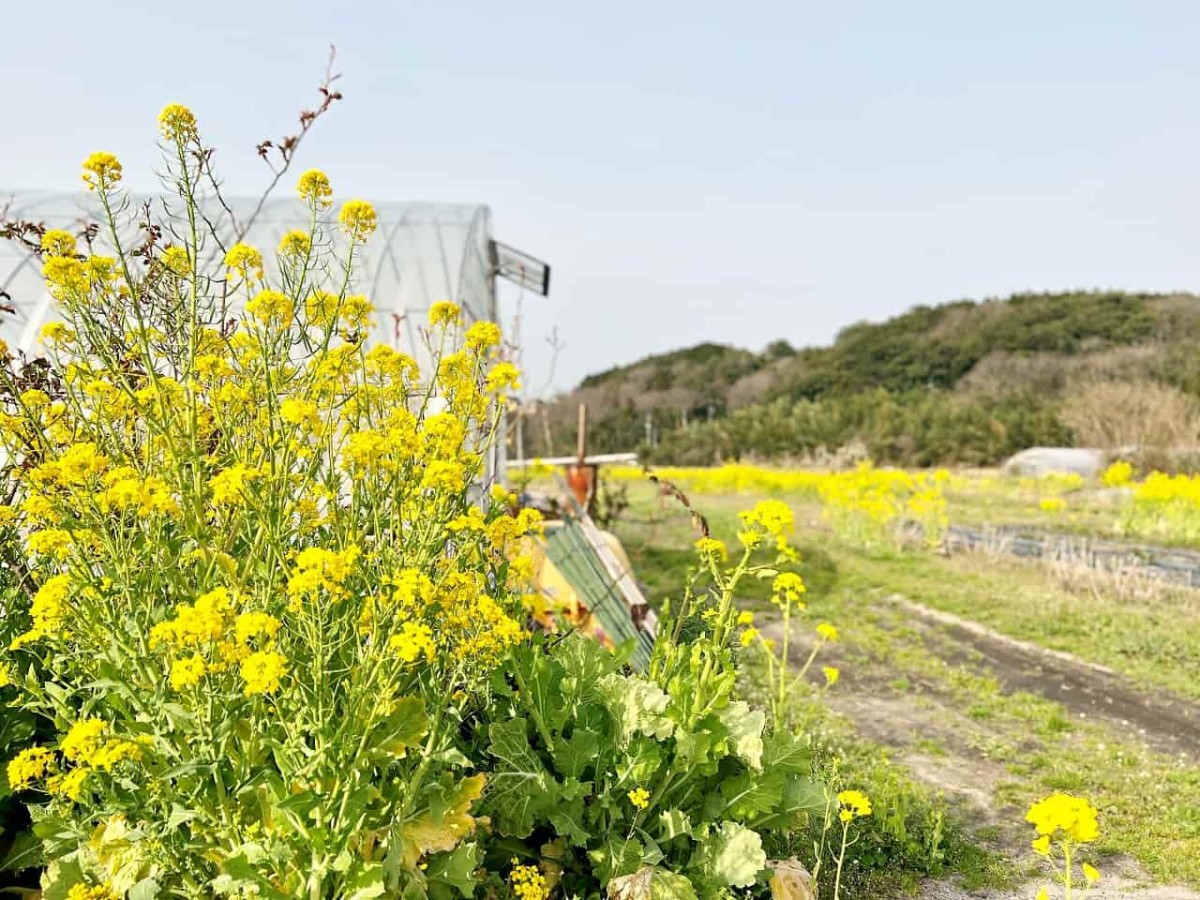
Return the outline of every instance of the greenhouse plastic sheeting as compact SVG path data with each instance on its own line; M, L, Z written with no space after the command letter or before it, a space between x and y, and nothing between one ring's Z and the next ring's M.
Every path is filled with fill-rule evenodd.
M426 355L419 331L433 302L451 299L462 307L469 319L496 319L490 248L490 210L483 205L424 203L377 203L378 230L356 253L356 266L350 292L366 294L377 308L371 342L388 344L422 359ZM15 307L15 313L0 315L0 337L13 347L35 355L40 327L56 317L54 304L42 284L39 258L12 241L0 241L0 288L11 298L2 302ZM8 220L25 219L77 233L86 222L102 222L100 206L95 194L17 193L0 191L0 209ZM284 233L292 229L309 230L308 210L299 199L281 195L265 202L243 240L260 249L269 260ZM226 244L233 241L234 227L220 207L210 201L205 208ZM162 220L164 197L131 196L128 212L132 219L148 201L153 219ZM227 201L238 222L248 222L258 200L237 197ZM121 240L134 247L142 238L132 222ZM103 231L98 239L98 253L109 244ZM335 233L336 206L326 214ZM173 209L181 205L179 198L172 198ZM209 252L220 253L214 241Z
M484 205L388 202L376 204L378 230L355 251L355 266L349 292L365 294L375 306L374 326L367 342L387 344L412 355L427 374L431 355L422 336L431 304L450 299L463 308L466 320L497 319L491 251L491 211ZM31 356L39 355L38 336L43 325L57 318L55 304L44 287L39 257L15 242L0 239L0 303L14 308L13 313L0 313L0 339ZM6 220L27 220L79 234L87 223L103 222L99 201L94 194L0 192L0 212ZM242 240L260 249L269 262L283 234L292 229L309 230L309 210L298 198L281 194L267 201L255 216L258 199L225 198L237 223L252 222ZM163 222L165 201L179 211L182 200L163 196L133 195L123 215L122 244L134 248L144 239L135 222L148 203L152 221ZM204 212L226 246L235 241L235 227L228 214L214 201L204 202ZM504 474L504 441L496 441L485 481ZM96 253L111 253L111 242L102 228L96 242ZM336 206L324 214L331 234L337 235ZM201 250L219 259L222 251L216 241L209 240ZM336 290L340 284L319 285Z

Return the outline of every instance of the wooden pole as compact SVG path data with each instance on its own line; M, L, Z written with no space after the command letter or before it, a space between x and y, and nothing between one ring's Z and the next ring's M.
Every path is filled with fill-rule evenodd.
M586 405L581 403L578 410L577 451L579 464L583 465L586 454L586 444L587 410Z

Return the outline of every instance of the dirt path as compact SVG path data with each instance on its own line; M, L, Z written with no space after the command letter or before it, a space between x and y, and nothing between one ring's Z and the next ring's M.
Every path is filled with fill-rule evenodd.
M1110 669L1086 662L1064 652L1050 650L1002 635L973 622L893 595L885 599L924 624L942 629L944 633L962 645L966 652L961 662L972 656L1001 679L1007 690L1025 690L1053 700L1079 716L1106 720L1127 737L1138 739L1161 752L1200 759L1200 704L1165 694L1144 692Z

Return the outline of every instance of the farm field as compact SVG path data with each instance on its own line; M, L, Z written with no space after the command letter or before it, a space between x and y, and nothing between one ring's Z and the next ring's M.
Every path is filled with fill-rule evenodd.
M689 477L683 469L678 484L718 538L733 541L738 512L766 494L785 500L795 513L811 623L828 622L837 628L840 640L821 649L822 660L841 674L828 690L819 670L809 678L814 691L798 701L805 724L846 783L861 782L884 812L857 862L863 897L922 886L928 897L1033 896L1020 886L1038 870L1022 815L1032 801L1053 790L1090 797L1102 816L1101 857L1106 897L1193 897L1200 878L1200 592L1121 572L1102 572L1077 564L1021 560L994 548L948 555L918 543L882 543L877 529L864 532L812 494L811 486L782 479L753 484ZM691 565L694 528L689 513L655 486L618 472L630 504L614 526L653 602L674 594ZM993 479L985 491L963 490L985 476L944 476L947 525L963 518L980 525L1020 523L1019 514L1046 530L1054 526L1039 499L1089 490L1100 499L1127 488L1040 485ZM765 591L752 584L740 599L766 637L779 634ZM1079 533L1105 533L1118 514L1093 501L1094 518L1073 520ZM798 665L809 655L803 643L790 654Z

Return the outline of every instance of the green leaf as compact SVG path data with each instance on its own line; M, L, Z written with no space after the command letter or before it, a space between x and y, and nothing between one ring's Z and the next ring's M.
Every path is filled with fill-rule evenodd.
M590 784L584 784L574 779L568 779L560 788L559 801L548 817L557 834L567 838L573 844L584 846L589 842L592 836L584 825L585 808L584 801L590 793Z
M747 887L755 883L758 873L766 867L766 857L760 837L757 833L735 822L725 820L699 847L694 857L699 868L713 879L731 887Z
M495 818L500 831L508 836L527 837L532 831L537 817L554 808L558 798L558 786L530 745L528 737L528 722L522 718L515 718L507 722L493 723L489 729L489 752L497 761L496 771L492 778L486 808Z
M573 632L565 637L554 649L553 654L565 671L570 681L564 687L564 692L581 697L590 696L601 677L614 672L617 665L613 655L608 652L596 641L577 632Z
M692 832L691 820L688 814L678 809L663 810L658 816L664 839L669 840L682 835L691 836Z
M767 736L764 741L763 766L769 770L780 769L804 775L811 775L811 751L807 744L801 742L799 738L785 731L777 731Z
M80 863L76 857L51 860L42 876L42 900L65 900L71 888L75 885L84 882L84 874Z
M616 766L620 780L633 784L643 784L651 780L660 767L664 754L664 748L661 743L651 738L643 737L636 737L629 744L623 759L618 759Z
M824 814L828 800L827 787L821 783L803 776L791 775L787 780L774 808L769 815L757 818L754 823L757 828L775 830L791 830L805 817L819 817Z
M221 865L223 878L219 880L228 887L227 894L251 884L258 888L258 896L278 900L288 900L287 896L274 887L258 870L250 860L250 857L260 858L263 850L257 844L242 844L238 851L225 858Z
M595 764L601 744L601 735L589 729L576 729L568 740L559 739L555 741L551 751L556 770L564 776L572 778L581 778L589 765Z
M781 801L788 781L797 777L780 770L769 770L761 774L750 771L745 771L731 778L727 778L721 783L720 792L726 803L724 814L745 821L751 820L775 810Z
M6 855L0 862L0 872L16 872L39 865L42 859L42 847L41 842L32 831L22 831L15 835Z
M127 896L127 900L154 900L161 894L161 887L157 881L152 878L145 878L132 886L129 890Z
M428 731L428 720L423 699L416 697L402 697L394 701L394 707L388 716L374 727L371 737L371 757L376 760L399 759L405 757L409 749L417 747Z
M359 863L358 869L344 884L342 896L349 900L370 900L384 895L386 891L384 881L383 864L376 862L371 863Z
M641 733L663 740L670 738L674 730L674 724L662 715L669 703L669 696L652 682L637 676L625 676L613 673L601 678L597 683L597 690L617 724L621 743L625 745L635 733Z
M562 666L553 658L542 651L537 645L523 647L516 650L511 664L515 670L519 686L519 693L526 707L535 711L551 732L560 732L572 713L572 705L563 694L561 686L566 674Z
M592 864L594 874L601 883L608 883L618 876L632 874L640 868L643 851L641 844L636 838L626 839L619 835L610 835L601 847L588 851L588 857Z
M471 897L478 882L474 873L479 867L482 857L482 852L478 843L462 843L451 852L430 856L425 873L428 880L431 893L437 900L443 900L454 892L463 897Z
M404 866L411 871L415 869L420 858L426 854L450 851L475 828L475 818L469 811L482 794L487 777L480 773L453 783L447 782L437 785L428 808L404 822L399 831L404 844Z
M694 770L700 774L715 774L717 769L716 738L712 732L705 730L690 732L680 729L675 736L675 767L684 770Z
M718 712L719 719L728 731L735 755L757 770L762 770L762 761L764 746L762 735L765 724L765 714L760 710L754 710L746 702L738 700L730 703Z

